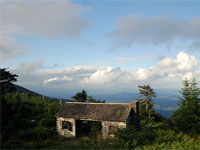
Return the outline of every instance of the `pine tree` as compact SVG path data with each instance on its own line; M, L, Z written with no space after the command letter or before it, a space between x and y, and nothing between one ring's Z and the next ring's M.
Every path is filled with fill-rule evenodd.
M76 102L86 102L87 98L87 94L85 90L82 90L82 92L79 92L77 93L73 96L71 98L75 99Z
M182 97L179 97L180 102L179 102L177 110L175 111L174 112L172 116L172 121L174 122L175 128L176 130L185 132L190 133L200 133L200 89L197 85L196 80L194 77L191 81L187 80L187 79L183 81L183 88L179 91L182 95Z
M140 96L138 100L139 100L140 104L140 117L141 119L145 119L146 121L151 120L155 117L152 116L155 116L155 111L153 109L154 102L153 104L152 99L154 97L156 97L156 93L154 91L149 85L145 85L141 86L140 85L137 87L141 89L139 89L140 93Z
M0 142L1 142L4 136L5 136L4 132L9 120L10 114L12 111L11 112L11 108L8 104L4 97L6 94L15 90L15 88L13 84L13 82L15 82L18 80L15 78L19 77L15 74L13 74L6 70L8 69L5 68L1 69L0 67L0 104L1 108L0 111L0 115L1 121L0 119L1 124L0 129L1 127L2 138Z
M15 74L11 74L9 71L8 72L6 68L1 69L0 67L0 86L1 96L2 96L7 93L12 92L14 89L15 91L15 88L12 82L16 82L18 80L15 78L19 77Z

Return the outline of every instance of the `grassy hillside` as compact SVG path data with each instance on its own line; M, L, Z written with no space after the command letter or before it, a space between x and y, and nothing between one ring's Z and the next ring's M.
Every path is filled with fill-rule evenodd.
M5 97L6 105L4 104L6 108L3 113L6 117L6 121L2 123L1 146L2 149L200 149L200 135L187 134L180 132L175 131L173 125L169 119L166 119L158 115L156 115L153 121L147 123L145 120L141 120L141 130L135 130L134 128L130 128L119 130L115 133L116 137L108 139L104 139L100 136L96 134L95 130L86 138L68 138L58 137L56 131L56 124L55 115L58 110L60 106L59 102L38 96L29 94L21 95L23 94L6 94Z

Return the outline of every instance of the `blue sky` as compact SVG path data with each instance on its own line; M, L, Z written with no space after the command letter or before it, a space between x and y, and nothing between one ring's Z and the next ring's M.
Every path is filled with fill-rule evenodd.
M130 0L125 1L119 0L115 1L95 0L78 1L58 0L37 0L33 1L15 0L0 1L1 9L1 46L0 53L1 67L9 68L13 73L17 73L19 76L17 84L47 95L60 97L59 95L65 96L65 92L77 91L81 89L85 89L92 93L106 93L136 90L139 84L149 84L156 89L180 89L182 80L186 77L189 78L195 76L199 82L200 72L199 66L200 54L200 1L163 1L159 0L145 1Z

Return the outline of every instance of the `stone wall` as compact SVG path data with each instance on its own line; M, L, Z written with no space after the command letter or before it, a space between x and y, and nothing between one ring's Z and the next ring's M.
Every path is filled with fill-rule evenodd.
M121 122L107 121L102 121L102 136L105 138L110 136L114 136L113 132L117 130L119 128L126 128L126 122Z
M58 120L56 122L57 126L57 130L58 134L66 137L75 137L76 135L76 128L75 119L71 118L66 118L58 117L56 119ZM72 125L72 131L71 131L67 129L62 129L62 123L63 121L67 121L71 123Z
M58 134L66 137L76 137L76 120L72 118L67 118L57 117L57 121L56 122L57 126L57 130ZM114 136L114 131L115 131L119 128L126 128L126 122L122 122L108 121L104 121L100 122L102 123L102 135L105 139L106 138L110 136ZM67 129L62 129L62 123L63 121L67 121L71 123L72 125L72 131L71 131Z

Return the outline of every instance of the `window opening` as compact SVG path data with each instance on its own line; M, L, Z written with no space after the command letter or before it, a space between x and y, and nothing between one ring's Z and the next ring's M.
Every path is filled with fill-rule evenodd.
M69 129L67 130L72 131L72 123L68 121L62 121L62 129Z

